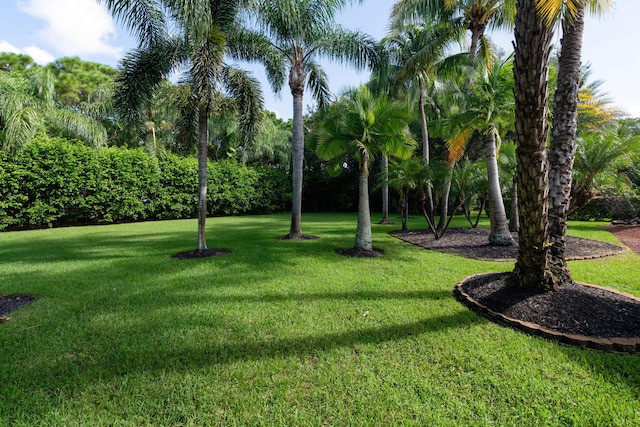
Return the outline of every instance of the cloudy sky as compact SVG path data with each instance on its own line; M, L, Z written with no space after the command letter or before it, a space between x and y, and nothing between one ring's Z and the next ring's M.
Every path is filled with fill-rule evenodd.
M131 37L119 26L96 0L0 0L0 52L5 51L30 54L39 64L45 64L63 56L77 56L84 60L116 66L120 57L135 44ZM640 84L638 80L638 38L635 27L640 11L640 0L617 0L615 9L603 19L591 17L587 20L584 39L583 61L592 63L593 77L604 80L603 88L618 107L632 115L640 117ZM362 30L379 39L385 35L388 13L392 0L367 0L364 5L351 7L340 17L339 22L349 28ZM346 86L355 85L367 80L368 74L329 64L327 69L333 93L338 92ZM291 116L292 105L291 96L285 88L279 96L274 96L264 82L265 107L275 111L285 119ZM505 32L491 35L492 40L506 49L511 49L512 33ZM249 67L261 81L265 80L262 70L258 67Z

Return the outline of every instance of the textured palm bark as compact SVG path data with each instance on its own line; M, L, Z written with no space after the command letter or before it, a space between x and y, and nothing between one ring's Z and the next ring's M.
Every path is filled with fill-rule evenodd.
M496 147L496 140L494 132L490 132L488 136L488 149L486 158L489 195L489 206L490 228L489 241L490 245L507 246L515 244L508 227L505 208L500 185L499 178Z
M207 198L207 185L208 173L207 169L208 157L208 108L201 106L198 113L198 203L198 250L207 250L206 237Z
M367 251L372 251L372 234L370 216L369 196L368 177L368 163L365 159L361 165L359 177L359 195L358 220L355 243L355 248Z
M552 30L540 19L536 9L537 0L518 0L515 24L514 89L516 118L515 122L517 149L517 169L516 174L519 192L518 205L520 220L518 257L514 271L520 286L543 291L553 290L556 286L548 269L547 255L548 249L548 164L545 144L548 131L547 118L549 56L551 49Z
M304 146L303 109L303 96L306 79L306 73L301 62L297 62L292 66L289 76L289 84L293 98L293 116L292 139L292 183L293 187L292 202L292 213L291 226L288 238L293 239L302 238L301 221L302 190L303 176Z
M561 42L561 53L559 59L558 80L554 100L554 110L549 151L549 235L551 245L549 263L552 273L562 283L571 282L571 276L565 257L567 220L571 201L572 171L576 148L577 116L582 40L584 25L584 5L580 4L575 16L565 15L563 22L563 36Z

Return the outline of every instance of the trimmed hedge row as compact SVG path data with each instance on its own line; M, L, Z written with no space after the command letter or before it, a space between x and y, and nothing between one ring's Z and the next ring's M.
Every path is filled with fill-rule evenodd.
M30 143L17 159L9 159L4 153L0 153L0 229L26 229L80 224L126 222L149 219L170 219L197 217L197 159L168 154L163 160L152 159L141 149L106 148L99 151L59 138L38 138ZM285 172L268 168L249 168L231 161L208 163L208 216L285 211L292 195L290 180Z

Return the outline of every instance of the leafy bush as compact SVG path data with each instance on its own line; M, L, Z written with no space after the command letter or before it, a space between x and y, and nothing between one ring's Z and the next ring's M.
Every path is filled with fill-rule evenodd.
M640 216L640 200L628 197L615 197L610 196L595 198L589 201L586 205L582 206L572 213L570 219L574 220L589 221L599 221L616 219L627 220L635 217Z
M108 148L99 151L59 138L40 137L32 141L17 158L11 159L0 152L0 229L37 228L78 224L124 222L148 219L168 219L189 218L197 216L197 159L169 154L161 161L153 160L141 149ZM260 168L254 169L229 161L208 164L208 215L231 215L245 213L267 213L285 210L289 201L291 190L286 173L276 169Z

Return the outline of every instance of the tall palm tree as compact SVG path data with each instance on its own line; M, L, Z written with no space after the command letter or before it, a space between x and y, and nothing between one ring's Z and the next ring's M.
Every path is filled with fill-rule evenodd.
M50 71L40 67L33 67L23 71L9 72L0 72L0 136L0 140L3 150L10 153L18 153L35 136L40 132L47 132L47 128L53 129L58 132L81 140L97 148L106 144L107 138L106 129L89 116L72 109L58 105L54 100L54 80Z
M447 52L453 43L460 43L464 29L453 21L444 21L437 23L430 21L417 25L408 25L398 22L394 23L390 32L382 41L388 61L377 71L378 79L385 80L392 84L392 89L398 90L402 89L406 92L417 95L417 101L422 141L422 150L425 167L429 168L430 158L429 134L425 109L426 105L426 98L433 87L438 84L438 79L457 71L460 65L461 55L447 56ZM430 186L426 194L426 209L433 220L433 198Z
M408 124L411 119L411 113L406 103L390 100L385 96L376 97L365 85L355 90L351 90L335 104L330 107L323 118L317 135L316 151L320 157L330 161L329 170L339 173L343 166L345 155L352 155L358 160L359 172L359 188L358 221L354 248L358 250L373 251L369 204L369 168L377 154L386 153L390 156L407 159L411 155L415 147L415 141L411 138Z
M551 46L552 30L540 16L537 7L538 0L518 0L515 21L514 89L515 101L515 129L517 149L517 178L519 194L518 205L520 220L518 256L514 272L520 286L543 291L555 289L557 285L549 271L547 262L548 240L548 199L547 195L548 175L546 144L548 129L547 119L548 107L548 87L547 83Z
M465 109L451 119L457 121L460 131L454 138L469 138L474 132L486 141L486 153L487 175L489 194L489 215L491 226L489 241L491 245L511 245L515 243L508 228L506 215L499 178L497 155L502 133L511 125L513 114L513 64L510 57L502 58L497 57L489 67L478 65L476 69L477 73L470 90Z
M286 238L294 240L304 238L301 227L302 190L304 149L303 98L305 87L309 88L313 96L321 107L327 103L330 95L327 78L317 59L322 56L361 68L374 65L378 57L375 40L362 32L346 30L333 22L336 15L350 0L254 0L254 9L258 22L277 54L288 67L288 83L293 99L292 158L292 177L293 191L291 228ZM283 67L282 74L287 71Z
M251 38L256 44L260 39L257 35L253 37L245 31L238 31L240 2L236 0L198 1L162 0L103 0L108 9L127 24L138 36L140 43L138 48L127 54L121 63L119 76L116 83L115 103L126 118L137 118L141 106L149 100L160 83L173 71L183 67L187 70L180 81L190 94L180 107L183 117L180 121L179 139L197 141L199 186L198 193L198 245L194 255L199 256L208 254L205 231L207 210L208 119L216 107L215 101L217 93L224 93L238 100L240 128L245 138L251 139L257 131L262 113L262 99L257 80L242 71L226 64L223 57L228 54L245 59L255 53L254 59L262 59L267 48L259 44L232 48L235 43L242 43ZM171 22L179 29L176 35L167 34L166 22Z
M609 4L611 0L538 0L540 12L549 23L562 19L562 31L561 50L558 62L558 75L554 98L553 115L549 153L549 207L550 267L553 275L562 283L571 282L571 276L565 259L566 237L566 226L570 205L572 182L572 171L576 146L578 108L580 84L582 41L585 11L588 7L591 12L602 12ZM562 13L562 18L557 17Z
M490 49L490 45L485 37L486 28L510 28L513 22L515 11L515 0L400 0L394 5L392 16L396 19L407 21L426 16L438 20L456 18L460 18L462 26L470 31L471 35L468 57L474 63L479 54L486 59Z

